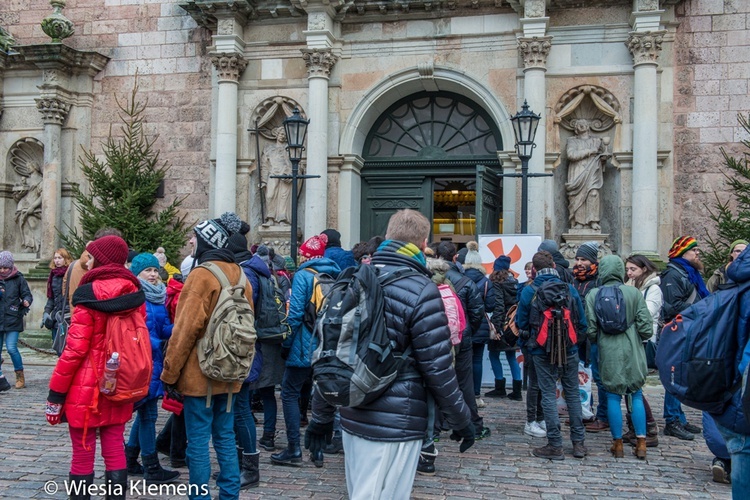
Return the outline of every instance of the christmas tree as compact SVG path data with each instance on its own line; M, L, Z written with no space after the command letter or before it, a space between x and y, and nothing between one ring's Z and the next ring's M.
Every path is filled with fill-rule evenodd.
M710 216L715 224L715 232L713 237L707 228L706 235L707 247L702 256L706 276L710 276L714 270L728 262L729 246L732 242L738 239L750 239L750 140L745 139L741 142L747 150L740 159L731 156L722 148L720 149L725 161L726 170L722 171L731 195L723 202L717 193L713 207L709 207ZM746 118L738 114L738 121L745 131L750 135L750 115Z
M138 86L136 82L130 97L125 104L115 99L120 112L121 133L119 137L112 136L112 130L103 145L103 160L96 156L92 150L84 149L79 163L89 186L89 193L76 184L74 188L74 205L79 213L81 232L74 228L69 228L68 235L60 235L67 248L77 255L81 254L86 244L100 228L110 227L120 230L130 247L138 251L153 252L160 246L164 248L169 259L178 259L180 249L185 245L189 229L185 223L185 215L179 215L179 208L184 198L175 198L168 206L156 208L156 194L169 168L168 163L160 161L158 151L153 148L158 136L150 137L146 136L144 113L148 102L139 102L137 98Z

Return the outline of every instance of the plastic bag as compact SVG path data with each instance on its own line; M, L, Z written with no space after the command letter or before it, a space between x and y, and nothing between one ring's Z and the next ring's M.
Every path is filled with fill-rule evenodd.
M591 408L592 400L592 372L590 367L586 367L581 360L578 367L579 393L582 409L582 419L591 419L594 415ZM556 398L558 411L562 413L568 413L567 405L565 401L563 388L559 380L556 383Z

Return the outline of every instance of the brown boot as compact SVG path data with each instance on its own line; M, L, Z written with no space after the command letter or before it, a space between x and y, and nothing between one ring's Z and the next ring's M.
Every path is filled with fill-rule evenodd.
M636 445L634 449L634 454L638 459L645 460L647 451L646 448L646 437L636 437Z
M658 447L659 442L658 437L658 424L655 422L647 423L646 446L649 447Z
M15 389L20 389L25 387L25 383L24 372L23 370L17 370L15 371L16 379Z
M613 443L610 449L611 452L615 458L624 458L623 443L623 439L613 439Z

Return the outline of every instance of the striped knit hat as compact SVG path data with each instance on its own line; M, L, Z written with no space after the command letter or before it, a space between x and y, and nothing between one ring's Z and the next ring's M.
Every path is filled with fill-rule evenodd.
M674 240L668 254L668 258L671 259L680 257L690 250L698 246L696 239L690 236L683 236Z

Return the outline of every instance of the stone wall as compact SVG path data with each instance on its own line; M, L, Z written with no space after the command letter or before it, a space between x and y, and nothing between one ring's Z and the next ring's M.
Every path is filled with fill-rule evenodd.
M723 159L719 148L724 148L728 154L738 157L744 150L740 140L749 139L737 122L737 113L747 116L750 109L748 82L750 77L750 3L745 0L686 0L676 7L676 19L679 23L675 44L674 115L674 174L675 205L673 235L691 234L700 239L713 225L707 209L715 203L715 192L723 202L728 198L722 169Z
M172 166L165 181L166 205L176 196L191 195L182 203L190 224L208 214L209 168L211 157L211 76L210 61L204 55L210 40L210 32L198 26L178 5L178 0L161 0L157 2L144 2L140 0L69 0L63 14L75 24L75 34L63 42L76 49L97 51L111 58L105 70L96 76L91 129L91 147L98 153L112 126L114 135L120 133L115 97L122 102L130 95L138 72L139 100L148 101L147 113L148 133L160 135L154 147L160 151L160 159ZM46 43L50 40L41 30L40 21L52 12L48 0L4 0L0 6L0 24L13 35L19 45Z

